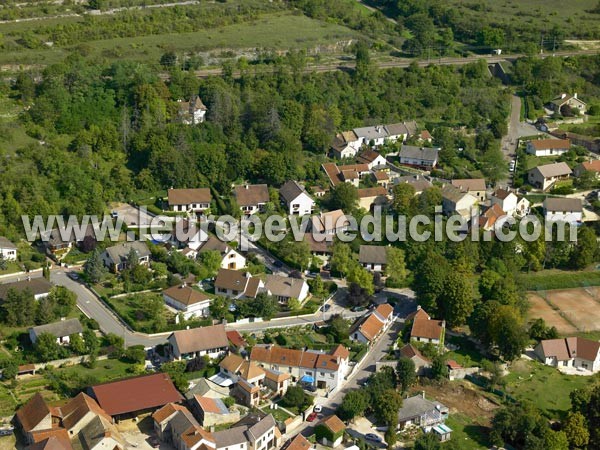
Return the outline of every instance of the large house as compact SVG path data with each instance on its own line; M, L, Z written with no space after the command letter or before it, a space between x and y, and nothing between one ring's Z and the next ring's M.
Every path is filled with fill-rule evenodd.
M578 98L577 92L572 95L564 93L562 93L552 100L549 106L553 110L557 112L561 112L561 109L567 104L572 110L576 110L583 114L586 112L587 106L585 102Z
M349 224L348 219L342 210L338 208L338 210L331 211L324 213L322 212L318 215L311 216L311 229L314 235L328 236L332 237L338 233L346 231Z
M452 186L456 187L460 192L464 193L468 193L474 197L480 202L485 201L486 197L486 187L485 180L481 178L477 179L455 179L451 181Z
M332 187L344 182L349 183L358 188L361 179L365 177L371 173L368 164L363 163L355 164L341 165L339 166L334 163L325 163L321 166L328 178Z
M373 344L382 333L394 320L393 307L387 303L378 306L373 312L357 320L350 329L349 334L350 339L362 343Z
M34 345L36 342L38 337L43 333L48 333L52 335L56 338L56 342L61 345L68 345L70 342L70 337L73 335L77 335L82 336L83 332L83 327L77 318L72 318L30 328L29 333L30 340Z
M196 188L192 189L171 189L167 190L169 210L177 212L192 212L198 214L202 214L210 208L212 198L211 193L209 188Z
M268 450L278 448L281 444L281 434L277 426L276 422L271 414L267 415L263 413L251 413L227 429L211 433L215 443L215 450ZM210 447L206 450L211 450Z
M396 185L405 183L413 186L415 191L415 195L420 195L423 191L432 187L432 183L421 175L409 175L407 176L403 176L397 177L393 179L393 184Z
M360 140L353 130L337 133L331 146L332 154L333 158L341 159L354 157L358 152L362 144L362 140Z
M183 315L184 319L188 320L194 317L206 317L210 314L209 307L213 300L211 297L200 291L189 286L185 284L170 287L162 291L162 295L165 303L173 308ZM179 314L176 320L179 321Z
M412 326L410 335L410 339L414 341L438 344L442 344L444 339L445 329L445 321L436 320L431 318L419 304L416 311L407 316L406 321L412 321Z
M199 96L193 96L188 103L179 99L178 104L179 107L178 112L179 117L182 123L188 125L192 125L204 122L207 108L203 103Z
M101 255L104 265L112 272L117 273L128 268L128 264L129 256L132 251L136 253L138 263L142 265L149 265L150 259L150 251L145 242L137 241L133 242L127 242L108 247L105 250Z
M216 294L236 298L243 298L241 297L253 298L264 289L264 283L259 277L252 277L250 273L227 269L220 269L214 283Z
M289 374L293 382L299 382L312 385L330 392L337 389L341 384L349 368L349 350L340 345L328 353L311 350L303 350L292 349L271 345L255 345L252 350L250 357L250 361L254 362L266 370Z
M436 425L443 424L448 416L449 408L439 402L427 400L424 393L413 396L403 400L402 405L398 412L398 429L401 430L408 427L414 426L418 426L428 431Z
M109 382L93 386L88 389L89 395L95 399L103 410L114 419L125 417L134 417L140 414L158 409L169 403L177 403L184 400L167 373L154 373Z
M0 284L0 301L6 300L9 291L13 290L17 292L28 292L33 296L35 300L39 300L48 296L51 290L54 286L53 284L42 277L38 278L26 278L28 279L2 284Z
M367 211L372 211L376 205L382 207L388 204L389 201L388 196L388 192L385 188L381 186L376 186L378 187L373 187L357 189L358 202L358 206L363 209Z
M17 258L17 246L7 239L6 237L0 236L0 258L9 261L15 261Z
M359 254L359 263L366 269L373 272L385 272L387 261L387 247L383 246L369 245L360 245Z
M527 141L526 153L541 157L546 156L556 156L561 155L569 151L571 143L568 139L539 139L535 140Z
M528 173L528 181L531 185L544 191L548 189L558 181L568 179L572 172L569 166L564 161L540 166L531 169Z
M578 337L570 337L558 339L542 340L534 349L536 355L544 364L555 367L568 367L588 370L594 373L600 371L600 342Z
M300 216L312 214L313 209L315 205L314 201L306 191L305 188L295 181L288 181L281 187L279 192L281 200L290 215L298 215Z
M167 353L174 360L189 359L206 355L212 358L216 358L227 353L229 348L229 342L225 330L224 325L212 325L214 326L202 327L176 331L170 334L168 338Z
M64 406L56 407L50 407L39 393L35 393L17 412L15 416L15 423L21 430L30 449L67 450L82 448L93 450L107 449L116 450L122 450L126 448L126 443L113 424L111 418L98 404L95 400L84 393L80 393L75 397L69 400Z
M566 222L574 224L583 222L583 208L581 199L573 198L555 197L546 197L543 203L543 209L546 222Z
M597 179L600 169L600 160L594 160L592 161L584 162L576 166L573 171L574 176L579 177L583 174L587 172L592 172Z
M431 365L431 360L426 357L415 347L411 344L407 344L402 347L398 351L401 357L407 358L413 361L415 367L415 371L419 376L425 375L426 371Z
M195 395L190 401L190 407L193 414L197 419L201 426L206 427L237 422L240 418L239 410L231 410L224 404L223 399L206 397Z
M173 445L173 447L179 450L215 450L214 440L213 435L202 428L188 408L184 406L173 403L169 403L153 413L152 417L154 426L154 430L159 440Z
M357 162L363 164L367 164L369 170L377 171L386 169L387 165L387 161L386 158L376 151L371 149L366 149L357 156Z
M498 188L490 196L490 202L492 206L497 204L508 216L518 216L522 217L530 213L530 202L524 197L519 198L514 192L504 189Z
M246 267L246 258L237 251L216 237L210 236L200 247L197 251L200 255L205 252L212 251L219 252L221 259L220 267L224 269L238 270Z
M443 213L449 216L455 214L457 214L467 221L471 220L472 209L477 205L478 201L476 197L466 192L461 192L461 190L449 184L442 187L442 207Z
M242 186L236 186L234 189L234 195L242 213L246 215L251 215L256 213L265 211L266 204L270 201L270 197L268 187L266 184L252 185L247 184Z
M305 280L286 276L285 276L271 274L266 276L264 287L268 294L273 296L280 304L287 304L290 299L294 298L302 302L308 297L309 291L309 286Z
M438 157L440 148L421 147L409 145L402 145L401 149L398 155L400 164L417 167L426 170L430 170L435 168L438 162Z

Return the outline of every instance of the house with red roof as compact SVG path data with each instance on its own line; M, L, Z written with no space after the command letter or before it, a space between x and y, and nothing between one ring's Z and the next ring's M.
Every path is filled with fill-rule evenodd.
M410 336L411 341L439 344L443 344L445 329L445 321L441 320L432 319L426 311L419 305L416 311L409 315L406 319L408 321L412 321L412 326Z
M350 339L358 342L370 344L374 343L387 327L389 327L394 320L393 307L387 303L378 306L373 312L357 320L350 329Z

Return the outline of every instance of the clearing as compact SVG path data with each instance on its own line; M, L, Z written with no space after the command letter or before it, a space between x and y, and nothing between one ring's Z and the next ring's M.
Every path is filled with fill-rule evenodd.
M548 325L555 326L561 334L567 334L578 332L586 332L600 329L600 288L595 287L540 291L528 294L531 304L529 318L543 318Z

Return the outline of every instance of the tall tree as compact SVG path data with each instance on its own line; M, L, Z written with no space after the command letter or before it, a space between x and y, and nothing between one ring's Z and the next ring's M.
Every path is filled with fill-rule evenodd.
M412 386L416 380L416 371L414 362L410 359L405 357L401 357L398 361L396 368L397 377L402 389L402 392L406 392L410 386Z
M445 284L445 294L441 300L442 304L438 306L442 311L443 317L451 327L459 326L464 324L473 311L474 307L474 295L472 283L467 274L454 270L449 272Z
M402 249L395 247L388 247L386 253L387 260L386 263L386 270L385 268L386 275L392 278L397 281L402 281L406 279L407 273L405 261L404 251Z
M84 266L84 272L88 279L92 283L97 283L101 281L104 277L107 272L107 270L103 262L98 249L94 249L86 262Z
M369 406L370 398L368 392L364 390L352 390L345 395L337 411L338 416L343 420L351 420L358 416L362 416Z

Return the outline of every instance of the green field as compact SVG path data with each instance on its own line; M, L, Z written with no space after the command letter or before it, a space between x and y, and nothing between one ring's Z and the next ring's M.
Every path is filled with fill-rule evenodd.
M359 33L343 26L312 19L292 12L268 13L252 22L230 25L215 29L207 29L195 32L172 34L152 35L128 38L120 38L89 42L73 47L60 48L56 47L40 49L22 49L0 52L0 64L40 65L53 63L63 60L74 48L88 56L102 60L127 59L158 63L160 56L167 50L178 52L209 52L216 49L271 49L275 50L298 49L311 49L317 46L326 47L331 45L331 50L338 51L339 43L345 43L351 39L359 37ZM31 27L31 22L17 25L10 24L11 32L19 25ZM5 33L4 26L0 24L0 33Z
M458 413L451 413L448 417L445 423L448 426L452 429L452 440L455 441L460 442L460 449L471 450L485 449L489 448L488 433L487 427L474 423L473 419L465 415Z
M565 271L553 269L551 270L546 270L534 273L524 274L518 276L519 280L527 290L531 290L535 291L540 290L561 289L565 289L589 286L600 286L600 271L595 270L589 271Z
M569 395L573 390L582 388L594 382L595 377L571 375L564 375L556 369L537 362L520 360L513 364L510 369L511 373L505 377L507 385L505 392L519 400L527 400L532 402L541 410L550 417L560 416L570 409L570 402Z

